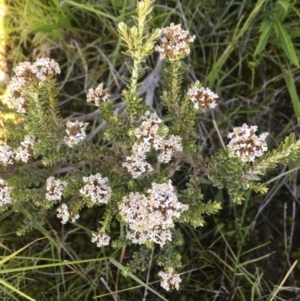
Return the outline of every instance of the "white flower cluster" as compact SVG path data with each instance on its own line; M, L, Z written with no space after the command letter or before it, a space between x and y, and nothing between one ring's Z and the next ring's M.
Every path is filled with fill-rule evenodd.
M155 149L161 151L158 157L158 161L165 163L170 162L171 158L174 153L182 151L181 137L172 135L168 137L164 135L158 135L159 125L162 121L157 115L156 113L153 113L148 116L145 116L143 121L139 127L135 129L134 134L139 139L140 143L134 143L132 150L132 154L130 157L126 157L126 162L124 162L122 166L127 168L134 178L138 178L154 170L153 169L152 166L146 162L146 152L149 152L152 145Z
M66 131L68 135L64 137L64 141L68 146L72 148L75 145L82 141L86 138L86 134L85 131L88 124L88 123L79 122L77 119L75 122L68 121L66 127L67 125L67 129Z
M120 214L124 220L128 223L129 231L127 234L127 238L136 244L144 244L149 241L159 244L161 247L165 245L166 240L172 241L170 229L174 227L173 217L180 217L181 212L188 209L188 205L185 205L179 202L171 182L171 179L166 183L160 184L152 183L152 188L147 190L148 196L138 193L130 193L129 197L124 197L121 204L119 206Z
M139 127L135 129L134 133L136 137L140 140L142 144L145 148L149 147L149 150L145 150L147 151L151 150L150 149L150 145L154 143L154 140L157 135L157 132L159 128L159 124L163 121L158 117L156 113L149 114L148 110L145 117L143 117L143 121Z
M104 89L103 87L103 83L100 83L96 89L90 88L87 95L87 102L94 102L96 106L100 106L101 103L106 102L107 102L110 96L108 92L108 89Z
M6 204L10 204L11 202L10 193L10 189L9 187L5 185L5 181L4 180L0 178L0 206L4 206Z
M12 149L9 145L5 144L1 144L0 147L0 160L4 165L13 164L17 161L22 161L26 164L30 158L31 159L34 155L33 146L35 142L35 138L34 137L30 135L26 135L23 142L22 141L20 146L16 151Z
M200 88L195 85L195 86L189 89L187 93L187 94L192 102L193 102L194 106L195 109L199 109L203 111L203 112L207 110L209 108L213 108L217 105L215 101L216 98L218 98L218 95L214 93L208 88L204 88L202 87Z
M80 217L79 214L75 214L72 210L69 210L67 204L63 203L57 210L57 217L62 219L61 223L64 224L66 224L69 220L73 223Z
M13 164L14 164L15 154L15 153L11 147L9 145L5 144L1 144L0 147L0 160L4 165Z
M164 163L168 163L171 161L172 155L176 152L181 152L182 150L182 143L181 145L182 138L179 136L172 135L167 138L165 138L161 136L157 136L155 140L153 145L156 150L160 150L160 153L158 157L158 161Z
M161 40L161 46L156 46L155 50L160 53L160 58L163 59L166 57L171 60L174 59L179 59L184 57L190 53L190 49L189 44L195 40L195 36L189 36L189 31L181 29L181 24L175 25L172 22L169 27L162 28L162 32L163 36Z
M103 232L99 232L95 233L92 233L92 238L91 242L96 243L99 248L103 246L105 246L109 245L110 240L110 236Z
M80 193L90 198L94 203L103 204L107 204L111 196L111 192L112 192L111 188L107 185L108 182L108 178L102 178L101 174L97 173L96 175L92 175L88 177L84 177L83 180L86 184L81 190L80 188Z
M161 286L168 291L171 289L179 289L179 284L182 280L180 279L179 274L173 274L173 272L171 269L167 272L160 271L158 274L162 279L161 282Z
M67 182L65 181L61 181L60 179L56 179L53 177L49 177L47 180L46 184L47 184L46 188L47 192L45 197L46 197L47 200L52 201L61 200L63 191L66 186L67 186Z
M27 163L29 159L31 159L33 156L34 155L33 146L35 142L35 137L34 137L30 135L26 135L23 142L21 142L21 146L17 149L16 153L15 160L25 162L23 163Z
M256 126L249 126L246 124L244 124L240 127L234 128L232 133L229 133L228 138L232 139L231 140L228 145L230 148L230 155L239 157L242 161L247 162L254 161L256 157L259 157L263 155L263 152L267 151L267 145L265 141L266 137L268 136L268 132L262 133L259 137L255 133L258 127Z
M151 165L147 162L146 161L146 155L143 151L142 153L143 148L141 148L139 144L134 143L133 148L133 152L131 156L130 157L126 157L126 162L123 163L122 166L127 168L128 170L131 174L133 178L138 178L152 171L153 171L153 169Z
M36 80L45 81L49 76L53 76L61 73L60 68L58 64L53 59L47 58L39 58L41 59L37 59L32 65L30 62L23 62L18 65L14 70L16 76L20 78L24 78L27 82L30 81L38 81Z
M45 81L48 77L53 76L60 73L60 68L58 64L54 60L47 58L41 58L32 64L29 62L22 62L14 69L15 75L10 82L8 86L8 100L15 108L19 113L25 113L28 105L28 100L24 94L22 90L30 85L38 81Z

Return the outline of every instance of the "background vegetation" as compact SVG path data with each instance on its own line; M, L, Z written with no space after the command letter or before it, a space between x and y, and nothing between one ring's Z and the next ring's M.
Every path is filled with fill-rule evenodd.
M145 271L126 277L121 275L122 266L133 256L135 248L115 249L108 247L99 249L90 242L90 232L86 229L97 229L96 221L101 212L89 210L84 211L78 223L62 227L54 212L39 229L20 237L16 235L24 216L32 213L24 211L16 213L9 211L0 216L1 294L3 300L39 300L164 300L149 290L152 289L169 300L300 300L299 225L299 202L298 175L299 163L288 166L279 166L266 180L269 184L269 191L264 197L250 192L242 206L232 204L226 192L210 188L204 191L205 198L221 200L223 205L221 213L208 218L203 228L194 229L189 226L180 226L186 242L181 251L184 265L181 271L183 280L180 291L166 292L160 287L156 267L151 265L155 252L149 256L149 265ZM270 148L277 146L289 132L298 131L297 117L300 118L300 106L298 97L300 25L299 16L300 2L296 0L197 0L157 0L153 15L152 25L156 27L168 26L171 22L179 23L196 35L191 54L186 60L191 66L186 78L186 85L197 79L220 95L217 108L202 115L197 124L202 134L198 139L204 154L212 154L221 147L220 137L227 143L227 134L235 127L243 124L258 125L260 132L270 132L268 143ZM117 28L118 22L129 20L135 9L136 0L46 0L25 0L11 1L7 0L5 21L6 41L6 57L9 73L17 63L25 60L33 61L40 57L50 57L58 61L63 71L59 77L60 105L64 118L90 121L94 126L89 134L96 142L101 140L102 123L98 111L87 105L85 96L88 89L103 81L116 101L115 111L123 109L120 97L127 71ZM161 66L156 53L147 61L150 67L141 90L158 111L164 111L157 99L166 83L159 81L159 88L154 89L153 75L160 75ZM119 231L119 225L115 223L112 230ZM5 110L3 106L2 122L5 117ZM201 182L206 183L207 179L203 177Z

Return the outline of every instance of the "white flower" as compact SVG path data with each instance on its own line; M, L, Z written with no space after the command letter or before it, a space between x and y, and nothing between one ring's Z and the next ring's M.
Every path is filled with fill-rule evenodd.
M80 215L79 214L75 214L74 212L70 210L69 212L70 216L69 214L69 219L73 224L78 218L79 220Z
M171 289L179 289L179 284L182 280L180 278L179 274L173 274L172 268L167 271L169 272L165 272L161 271L157 274L162 278L161 282L161 286L168 291Z
M165 138L160 136L156 136L154 142L154 147L156 150L160 150L160 153L158 157L158 161L165 163L169 163L171 160L173 154L177 152L182 152L182 143L181 145L182 138L179 136L172 135L170 136Z
M99 232L95 233L92 233L92 240L91 240L92 242L97 244L97 248L98 246L100 249L100 247L109 245L110 237L110 236L103 232Z
M79 214L77 214L71 210L69 210L67 204L63 203L57 210L57 217L62 219L61 223L64 224L66 224L69 220L73 223L80 217Z
M66 224L69 219L70 213L69 213L67 204L63 203L57 210L58 214L57 213L57 217L62 219L61 223L64 224Z
M96 106L100 106L101 103L106 102L107 102L110 97L109 92L108 94L108 89L104 89L103 87L103 83L102 83L98 85L98 87L94 90L93 88L89 89L87 96L87 102L94 102Z
M128 170L131 174L133 178L138 178L145 175L146 174L152 172L153 170L152 166L148 163L146 161L146 155L143 153L133 153L130 157L126 157L126 162L123 163L122 166L127 168Z
M163 121L157 116L156 112L151 114L148 114L143 118L144 120L138 128L136 128L134 132L136 137L140 140L141 140L143 144L148 145L152 144L159 128L159 124Z
M22 162L27 163L29 159L33 157L34 152L33 151L33 146L35 142L35 137L34 137L30 135L26 135L23 142L21 142L21 146L17 149L16 154L15 160L17 161L21 160Z
M63 181L59 180L61 179L56 179L53 177L49 177L46 184L47 184L46 188L47 192L46 195L46 199L50 201L60 200L62 197L63 189L67 186L67 182Z
M53 59L47 58L39 58L41 59L37 59L32 65L30 62L23 62L17 65L14 69L14 70L16 77L23 78L27 84L29 84L35 81L39 80L43 81L47 79L47 77L55 75L60 73L60 68L58 64Z
M214 93L208 88L200 88L195 85L195 86L189 89L187 93L187 94L192 102L193 102L195 110L196 109L200 109L204 112L205 111L209 108L213 108L217 105L215 101L216 98L218 98L218 95Z
M153 171L153 167L146 161L146 153L150 151L152 145L156 150L160 150L160 154L157 160L161 162L168 163L171 159L172 155L176 152L182 152L181 137L172 135L171 136L159 135L157 133L159 129L159 125L163 121L157 116L156 112L151 114L148 110L143 118L144 120L139 127L135 129L134 133L136 137L140 140L139 143L134 143L132 150L132 155L126 158L126 162L123 163L122 166L127 168L130 173L131 173L133 178L138 178L144 176L149 173Z
M127 234L127 238L131 240L133 243L144 244L149 241L160 244L161 247L164 246L167 240L171 241L172 239L170 229L174 227L173 217L180 217L181 212L188 209L188 206L181 204L178 200L170 180L168 183L159 184L155 183L152 183L152 188L147 190L148 197L143 194L137 193L130 193L129 197L124 197L121 204L119 206L121 216L128 224L129 231Z
M11 203L10 194L10 189L9 187L5 185L5 181L2 179L0 179L0 206L5 206L3 205L9 204Z
M172 219L174 217L179 217L182 211L188 210L188 205L185 205L179 202L176 193L172 184L171 179L166 183L160 184L152 183L152 188L147 190L147 192L149 195L149 199L153 207L161 211L162 215L160 216L162 217L160 222L163 227L173 227L174 225Z
M19 113L26 113L26 110L28 101L25 97L22 90L26 85L26 82L24 78L15 76L13 76L7 88L8 94L6 101L6 102L11 104L16 110Z
M111 192L112 192L111 188L107 185L108 182L108 178L102 178L101 174L97 173L96 175L92 175L88 177L84 177L83 180L86 184L81 190L80 188L80 193L90 198L94 203L103 204L101 203L107 204L111 196Z
M14 68L15 76L13 76L8 86L8 96L7 101L12 104L15 108L17 112L22 113L26 113L29 101L25 96L23 90L34 83L40 81L44 81L49 77L60 73L60 69L58 64L53 60L48 59L50 58L41 58L32 64L29 62L23 62L19 64Z
M55 62L52 58L50 61L50 58L40 58L39 60L38 58L34 64L33 62L32 69L38 79L42 81L46 80L49 76L53 76L57 74L60 74L60 68L57 62Z
M169 27L163 28L162 31L163 36L161 40L162 42L160 46L156 46L155 50L160 53L160 58L163 59L166 57L171 60L174 60L183 58L190 53L190 49L189 44L195 40L195 36L189 36L189 31L181 29L181 24L175 25L172 22Z
M79 122L77 119L75 122L72 122L68 121L67 124L67 129L66 131L68 135L64 137L64 141L68 146L72 148L75 145L82 141L86 138L86 135L85 130L88 124L88 123Z
M14 164L15 157L15 153L9 145L5 144L1 144L0 147L0 161L5 165L10 164Z
M256 157L259 157L263 155L263 152L267 151L267 145L265 140L269 133L262 133L259 137L255 133L257 130L257 126L252 126L250 127L246 124L244 124L240 127L234 128L232 133L229 133L228 138L232 138L228 145L230 149L230 155L239 157L244 162L254 161Z
M132 147L132 152L133 154L138 156L142 156L146 153L150 151L151 147L151 146L142 142L141 143L137 143L135 142Z

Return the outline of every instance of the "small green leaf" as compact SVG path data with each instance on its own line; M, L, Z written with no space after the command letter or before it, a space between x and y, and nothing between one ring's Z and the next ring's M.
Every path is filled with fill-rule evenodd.
M290 4L289 1L283 0L279 0L277 4L276 17L281 21L283 21L286 17L288 14L290 8Z
M289 1L283 0L279 0L278 3L284 10L286 12L289 10L290 6L290 5Z
M255 56L262 52L264 49L268 41L268 40L273 28L273 22L270 20L267 19L263 21L260 28L261 34L259 40L259 41L255 50L254 55Z
M285 53L285 54L292 64L293 64L298 67L299 67L299 63L294 46L290 36L287 31L282 24L277 18L274 18L274 24L275 28L278 33L280 40L280 44L283 49Z
M55 30L62 29L62 26L59 24L45 24L47 25L42 25L37 27L33 29L30 33L35 34L39 32L49 32Z
M300 117L300 103L299 99L295 82L295 79L292 71L289 65L287 63L287 71L282 65L281 68L283 76L283 77L286 83L292 103L293 107L295 113L298 118Z

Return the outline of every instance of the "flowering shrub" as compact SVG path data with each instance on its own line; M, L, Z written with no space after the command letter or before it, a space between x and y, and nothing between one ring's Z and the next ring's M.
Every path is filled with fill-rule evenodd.
M233 128L233 132L228 135L228 138L232 138L228 145L231 149L230 155L239 157L243 161L248 162L254 161L256 157L261 157L266 150L267 152L267 145L265 141L266 137L267 137L268 133L263 133L258 137L255 133L257 130L257 126L251 126L249 129L249 125L244 124L240 127Z
M85 207L101 206L105 209L98 232L91 229L92 242L101 248L110 244L115 248L132 244L145 245L149 250L157 245L161 252L156 261L164 269L158 274L162 279L161 286L167 290L179 288L180 278L177 272L181 266L180 257L175 248L183 243L182 235L175 227L176 223L188 223L195 227L204 225L203 215L217 213L222 205L216 201L204 202L201 192L199 177L205 174L213 186L227 189L233 202L241 203L244 199L244 191L251 189L259 193L266 193L267 186L260 182L260 177L280 163L286 163L300 154L300 140L296 141L294 133L287 137L277 149L268 152L266 140L268 133L256 135L257 126L244 125L235 128L228 136L231 140L225 148L220 150L210 157L203 157L195 142L195 120L198 115L217 106L218 95L197 81L187 89L182 87L183 73L187 70L183 60L190 52L189 44L195 39L188 31L173 23L167 28L150 30L147 26L154 1L144 0L137 3L136 25L129 27L122 21L117 27L129 58L128 67L130 74L122 94L122 99L125 105L124 113L114 114L112 101L108 90L102 82L95 88L90 88L87 94L87 102L99 108L102 119L107 123L102 138L109 143L95 144L88 138L89 124L78 120L65 122L59 115L55 77L60 71L58 64L49 58L42 58L33 63L23 62L14 69L15 74L8 87L8 101L19 115L19 124L5 123L5 137L0 146L1 175L0 184L0 200L1 212L11 207L16 210L27 203L42 211L54 208L62 224L80 222L79 212ZM139 79L144 75L146 59L155 49L165 62L165 73L168 85L160 98L168 114L167 121L138 96ZM126 229L125 235L121 230L119 239L113 240L110 236L110 223L116 220ZM36 226L37 221L33 218L17 232L22 234ZM143 264L134 258L127 267L133 272ZM184 164L190 166L179 185L178 174Z

